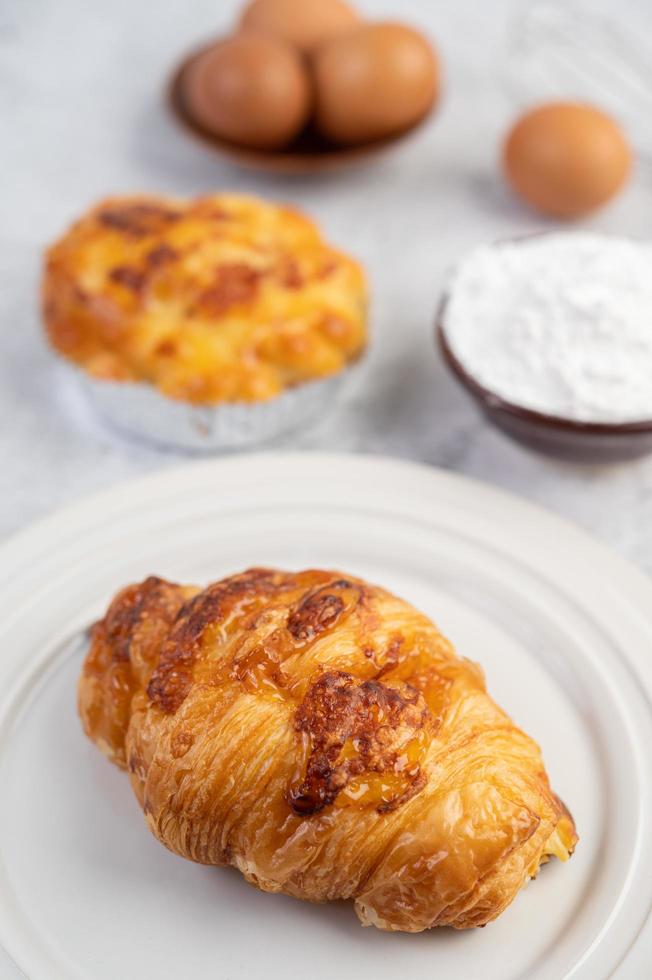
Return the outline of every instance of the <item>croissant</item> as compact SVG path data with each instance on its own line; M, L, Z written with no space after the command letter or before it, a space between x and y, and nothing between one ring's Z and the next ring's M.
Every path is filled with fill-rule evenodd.
M552 854L566 861L578 841L572 817L551 789L538 748L487 695L482 669L460 656L426 616L381 588L337 572L252 569L200 589L151 578L120 591L95 627L79 683L79 710L85 731L112 762L127 770L151 832L173 852L203 864L236 866L258 888L314 901L352 898L362 924L414 933L435 926L478 927L497 917Z

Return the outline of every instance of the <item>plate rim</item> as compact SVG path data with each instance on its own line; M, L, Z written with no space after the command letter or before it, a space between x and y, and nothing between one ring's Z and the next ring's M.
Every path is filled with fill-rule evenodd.
M158 468L146 474L117 480L108 487L85 494L51 510L12 532L0 542L0 588L4 585L2 571L3 563L23 551L30 551L42 537L56 536L60 526L86 519L108 505L122 511L129 494L140 494L151 490L154 497L161 484L193 482L215 470L245 470L258 464L292 468L299 464L304 471L322 465L328 470L342 465L368 470L397 469L413 475L420 481L430 481L447 490L453 498L479 494L499 507L509 505L523 516L549 525L550 529L562 531L572 539L572 544L591 551L601 560L607 560L614 566L619 580L627 578L629 588L640 599L651 601L646 617L652 624L652 576L579 524L527 498L479 479L418 461L374 453L342 453L313 450L284 452L272 450L246 451L205 459L193 460ZM652 696L652 670L649 692ZM646 614L638 607L639 616ZM0 609L3 594L0 590Z

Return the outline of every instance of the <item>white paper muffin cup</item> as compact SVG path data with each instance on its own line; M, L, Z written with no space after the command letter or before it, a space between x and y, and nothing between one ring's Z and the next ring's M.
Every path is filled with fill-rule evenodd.
M351 374L351 367L324 379L306 382L286 390L272 400L250 403L226 403L215 405L195 405L165 397L154 386L143 383L117 382L97 379L69 362L61 362L70 384L75 385L102 420L124 435L160 446L201 453L211 453L264 443L311 422L328 412Z

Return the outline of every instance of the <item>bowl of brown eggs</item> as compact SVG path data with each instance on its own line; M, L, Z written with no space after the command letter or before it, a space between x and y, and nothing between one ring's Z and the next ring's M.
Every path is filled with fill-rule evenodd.
M364 160L394 145L424 122L438 101L440 86L439 60L427 37L411 27L397 22L363 20L344 0L254 0L244 7L232 35L213 40L185 57L174 73L168 89L168 104L183 127L207 146L240 164L281 173L306 173L337 169Z

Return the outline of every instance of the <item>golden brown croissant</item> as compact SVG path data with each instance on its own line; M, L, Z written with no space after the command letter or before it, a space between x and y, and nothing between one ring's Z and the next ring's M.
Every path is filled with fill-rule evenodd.
M480 667L458 656L428 618L384 590L352 577L325 571L286 572L254 568L200 590L152 578L121 591L95 629L79 684L79 707L85 731L113 762L127 770L151 831L172 851L203 864L234 865L257 887L315 901L353 897L361 921L387 930L417 931L442 924L462 928L484 924L498 916L550 855L566 860L578 840L571 816L550 788L539 749L488 696Z

